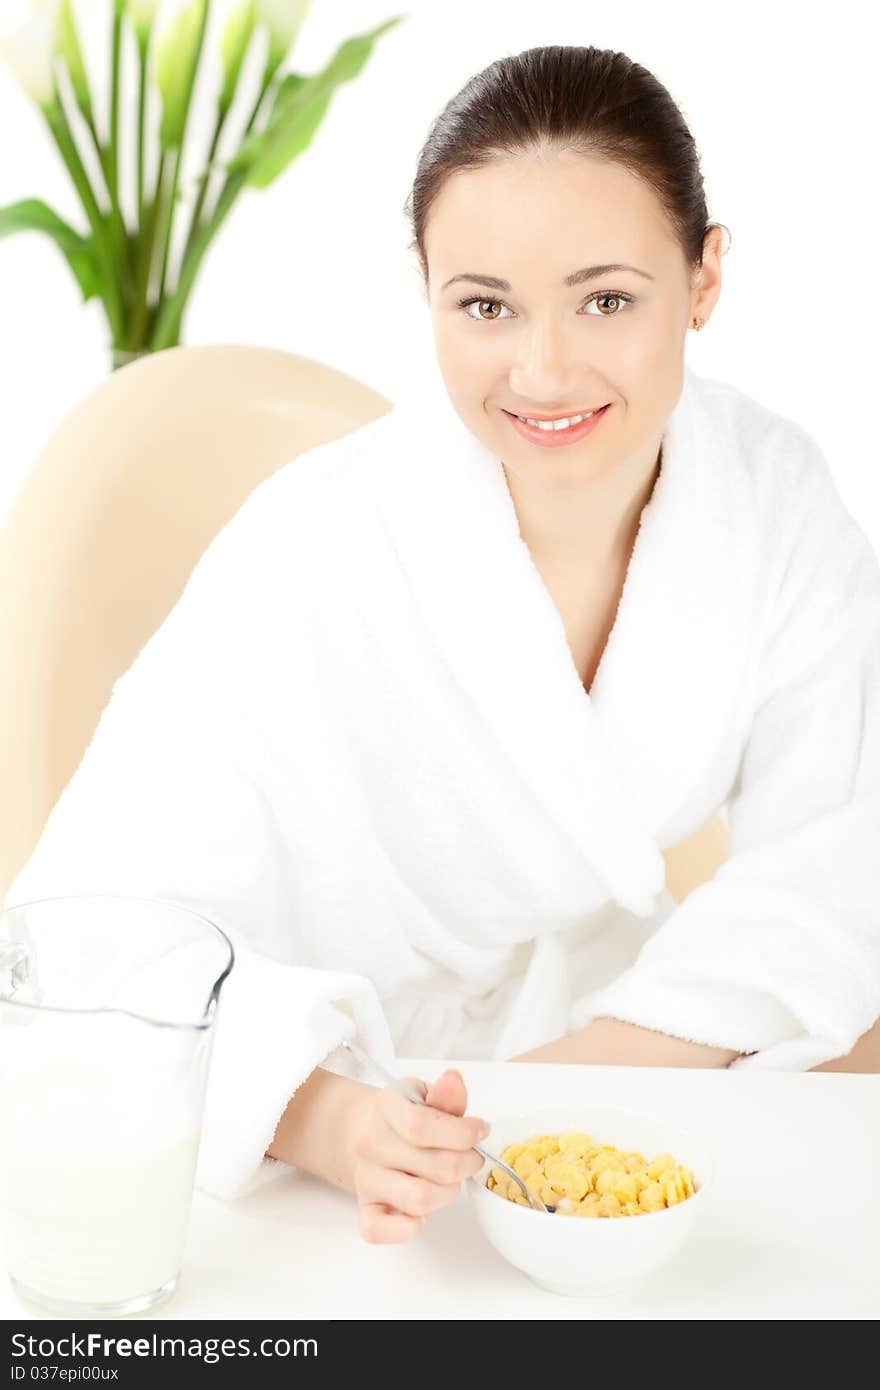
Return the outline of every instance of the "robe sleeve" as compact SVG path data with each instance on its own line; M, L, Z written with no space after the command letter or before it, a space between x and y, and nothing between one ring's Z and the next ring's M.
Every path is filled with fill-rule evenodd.
M364 976L308 966L298 940L296 861L271 801L268 741L261 726L261 690L272 677L272 643L305 641L295 592L279 595L268 519L278 490L272 478L260 485L204 553L175 607L116 685L83 758L55 805L34 851L7 891L4 906L70 894L120 894L162 899L204 914L229 936L236 954L233 969L222 986L214 1030L196 1178L197 1185L214 1196L233 1199L292 1168L264 1154L293 1092L318 1064L339 1074L356 1075L358 1069L340 1040L357 1035L363 1047L389 1063L394 1058L390 1035L374 985ZM293 525L288 544L297 545Z
M800 472L773 492L774 504L767 512L767 535L787 537L785 545L770 545L756 662L751 673L743 751L729 803L730 856L710 881L698 887L668 915L629 969L592 997L580 1021L605 1015L743 1054L731 1066L803 1070L847 1053L880 1015L880 568L870 542L844 507L819 448L803 431Z

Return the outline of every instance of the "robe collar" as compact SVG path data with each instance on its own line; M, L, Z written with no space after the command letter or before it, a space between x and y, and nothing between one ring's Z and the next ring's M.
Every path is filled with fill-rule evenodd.
M523 540L502 464L460 420L439 378L384 417L380 458L371 474L376 502L428 633L491 738L497 741L544 813L572 840L612 896L640 917L654 913L666 876L660 841L721 744L737 703L755 567L743 566L743 556L753 555L754 516L736 464L728 420L709 400L708 384L686 368L683 390L663 434L661 471L640 523L613 627L589 694L584 688L569 649L561 617Z

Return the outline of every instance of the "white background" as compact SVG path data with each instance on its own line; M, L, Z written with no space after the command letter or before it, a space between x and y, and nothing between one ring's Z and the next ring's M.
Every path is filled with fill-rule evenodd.
M236 342L287 348L340 367L397 400L434 350L402 208L430 122L471 75L503 54L551 42L618 48L656 73L685 112L700 151L710 215L732 231L721 298L708 328L687 335L688 362L698 373L728 381L807 428L823 448L846 504L880 551L880 506L876 417L880 289L873 235L877 222L875 49L868 35L869 7L851 0L823 10L778 1L709 6L691 1L620 0L604 7L549 0L536 4L466 0L315 0L289 63L303 73L321 66L340 40L401 12L410 17L381 39L361 78L339 90L313 147L269 190L246 192L209 254L186 323L189 343ZM0 241L0 519L41 446L67 411L108 371L107 334L98 304L83 305L64 260L43 236L27 234ZM0 68L0 205L37 195L82 226L75 196L38 113ZM99 103L106 97L106 0L76 0ZM201 89L194 131L206 130L213 96L209 85ZM215 0L213 37L226 0Z

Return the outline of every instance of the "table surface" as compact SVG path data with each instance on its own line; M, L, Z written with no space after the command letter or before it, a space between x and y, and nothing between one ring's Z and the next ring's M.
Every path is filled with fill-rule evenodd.
M196 1191L178 1289L166 1304L129 1322L241 1318L456 1319L874 1319L880 1316L880 1075L608 1067L456 1061L468 1084L470 1111L487 1116L573 1102L579 1093L595 1103L666 1114L705 1134L717 1153L713 1188L690 1243L660 1272L625 1294L597 1299L569 1299L540 1290L496 1253L476 1225L467 1196L432 1217L418 1237L404 1245L372 1246L360 1238L353 1197L294 1169L238 1201L223 1202ZM18 1299L7 1281L0 1284L0 1316L5 1320L41 1320L41 1312ZM438 1060L401 1059L398 1072L431 1078L444 1068Z

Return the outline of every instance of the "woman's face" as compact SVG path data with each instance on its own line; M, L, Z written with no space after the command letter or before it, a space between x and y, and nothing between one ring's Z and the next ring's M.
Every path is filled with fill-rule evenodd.
M702 271L692 278L661 205L648 185L617 164L565 151L509 155L477 170L457 172L446 181L431 209L425 234L428 288L438 363L452 404L467 427L521 480L547 486L576 486L620 467L637 472L640 460L655 463L663 432L683 386L685 335L694 313L707 319L720 291L720 227L707 234ZM606 406L610 407L588 431L550 434L518 430L510 415L567 417ZM587 275L590 266L633 266Z

